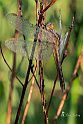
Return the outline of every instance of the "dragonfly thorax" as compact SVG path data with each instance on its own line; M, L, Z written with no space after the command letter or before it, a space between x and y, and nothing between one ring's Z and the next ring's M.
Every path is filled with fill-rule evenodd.
M46 26L46 28L48 31L52 31L54 29L54 25L52 23L48 23Z
M46 29L52 33L52 35L53 33L55 37L59 40L60 39L60 35L58 33L55 29L53 24L52 23L48 23L46 26Z

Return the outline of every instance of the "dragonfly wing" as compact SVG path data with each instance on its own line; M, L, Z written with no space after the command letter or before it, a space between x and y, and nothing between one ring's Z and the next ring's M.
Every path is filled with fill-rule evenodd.
M64 38L60 44L59 50L60 56L60 61L62 58L65 47L67 43L68 32L66 33Z
M30 37L34 37L34 33L36 29L36 26L35 26L28 21L22 17L15 15L17 14L11 13L7 15L7 18L9 22L10 22L13 27L15 27L16 30L28 37L29 36Z
M23 55L21 56L26 56L27 54L26 49L25 51L26 47L26 42L23 42L23 39L21 43L20 41L22 40L18 40L14 38L13 38L9 40L6 40L5 42L5 46L11 50L12 51L16 53L21 53Z
M5 42L6 47L7 47L14 52L16 52L17 54L17 52L22 54L22 56L29 56L27 57L31 59L34 58L39 59L40 60L45 59L45 60L49 58L52 53L52 45L49 43L40 42L42 43L37 42L35 43L36 42L31 43L33 42L28 42L28 43L22 40L17 39L19 40L17 40L14 38L11 39L6 41ZM32 51L33 45L35 45L35 51Z
M54 38L54 34L53 34L49 31L40 27L39 30L38 36L38 40L39 40L46 43L46 42L53 43Z
M52 53L52 44L48 42L39 42L41 43L37 42L36 46L35 55L35 59L36 57L40 60L48 60Z

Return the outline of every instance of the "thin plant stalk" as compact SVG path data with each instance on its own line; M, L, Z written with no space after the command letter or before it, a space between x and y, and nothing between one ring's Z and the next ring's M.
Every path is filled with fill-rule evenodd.
M22 124L26 123L25 122L26 117L28 112L29 107L32 95L34 86L35 78L37 72L37 64L35 68L35 73L34 74L35 76L32 77L32 81L29 93L28 97L24 111L22 119Z
M64 49L63 57L61 61L61 65L63 62L63 61L67 55L66 52L68 45L71 32L73 27L74 21L74 16L72 19L72 22L70 26L68 34L67 43ZM46 114L47 113L48 114L51 103L54 91L56 82L58 78L58 74L55 79L54 83L51 94L50 99L48 105Z
M43 110L44 116L44 120L45 124L48 124L48 118L46 112L46 101L44 87L44 83L43 70L43 61L41 60L39 60L39 69L40 83L40 88L41 98ZM38 26L42 25L43 20L44 22L44 17L43 13L42 13L39 18L38 22ZM40 14L42 12L43 8L43 0L40 2ZM41 40L41 38L39 42L43 42ZM42 33L41 36L42 38ZM41 56L41 53L40 54Z
M7 117L6 124L11 124L12 110L12 103L13 93L14 81L15 77L16 73L15 75L16 71L16 53L13 53L13 59L12 72L10 85L9 92L8 104ZM21 0L18 0L18 12L17 12L20 17L21 14L21 4L20 6ZM18 34L19 35L18 31L15 31L15 38L18 38Z
M4 56L2 49L1 47L1 54L2 56L4 61L12 73L12 70ZM16 78L23 87L23 84L20 79L19 79L17 75L15 75Z
M78 58L77 62L72 75L72 79L68 86L67 87L65 92L63 96L57 111L53 121L53 124L56 124L59 116L63 107L65 103L71 88L74 80L77 76L77 72L82 58L83 56L83 50Z

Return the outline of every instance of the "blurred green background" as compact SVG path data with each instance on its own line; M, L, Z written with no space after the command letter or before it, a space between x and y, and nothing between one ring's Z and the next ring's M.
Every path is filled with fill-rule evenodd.
M63 26L63 37L66 32L67 32L71 22L73 14L75 17L75 25L72 32L69 45L69 53L63 63L63 69L64 77L66 85L68 84L71 79L72 74L79 55L80 54L83 47L83 0L57 0L53 6L48 10L47 9L46 18L46 22L52 22L59 33L59 10L61 9L62 22ZM57 123L60 124L83 124L83 58L80 67L78 71L78 76L74 81L70 92L67 100L63 108L61 115L60 115ZM6 123L6 119L8 100L9 90L11 73L4 61L0 52L0 124L4 124ZM10 38L14 35L14 31L9 24L6 19L6 15L9 13L17 13L17 0L0 0L0 43L1 41L4 45L4 41ZM35 84L30 105L25 124L44 124L43 112L42 111L41 97L37 86L36 83ZM56 68L53 56L51 56L49 60L44 62L44 70L45 88L47 104L49 102L49 98L53 84L56 74ZM22 8L23 16L35 25L35 1L33 0L24 0L22 3ZM54 93L49 113L49 124L51 124L60 102L62 97L62 94L59 85L59 81L57 81L56 88L55 92ZM21 94L22 87L19 82L15 79L14 83L13 100L12 124L14 123L15 118ZM17 55L17 64L16 66L17 70L17 74L20 79L24 83L25 78L28 65L28 62L26 56L23 60L21 66L19 66L20 62L21 62L22 56L18 54ZM13 57L13 55L11 51L3 45L3 52L6 59L11 68L12 67ZM19 122L19 124L20 124L21 121L24 108L27 98L31 82L30 82L28 87L26 93ZM62 113L68 114L66 115L68 116L63 117Z

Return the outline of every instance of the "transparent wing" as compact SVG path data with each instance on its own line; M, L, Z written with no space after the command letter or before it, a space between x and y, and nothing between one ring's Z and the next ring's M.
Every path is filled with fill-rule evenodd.
M46 42L46 41L52 44L56 41L57 37L51 32L45 29L42 29L40 26L38 36L38 40L40 40L44 42Z
M62 58L65 47L67 43L68 32L66 33L64 38L60 44L59 50L60 56L60 61Z
M17 52L22 54L22 56L28 56L31 60L33 57L40 60L45 59L45 60L48 59L49 59L49 58L52 53L52 44L48 42L39 42L41 43L37 42L36 44L35 51L33 54L35 54L31 56L32 51L33 43L29 42L28 43L22 40L21 42L21 40L17 40L15 38L5 41L5 43L6 47L7 47L14 52Z
M36 26L35 26L28 21L22 17L20 17L13 13L11 13L7 15L7 18L9 22L10 22L13 27L15 27L16 30L28 37L29 36L30 37L34 37L34 33L36 29Z
M11 13L7 15L7 18L8 20L15 29L26 36L26 39L27 37L30 41L30 39L33 40L34 38L34 34L36 31L36 26L35 26L28 21L22 17L20 17L13 13ZM53 36L54 38L53 34L45 29L41 29L43 28L41 27L37 29L39 29L39 33L38 38L39 40L41 36L42 38L41 37L41 41L47 41L52 42L53 40ZM42 36L41 35L42 33Z

